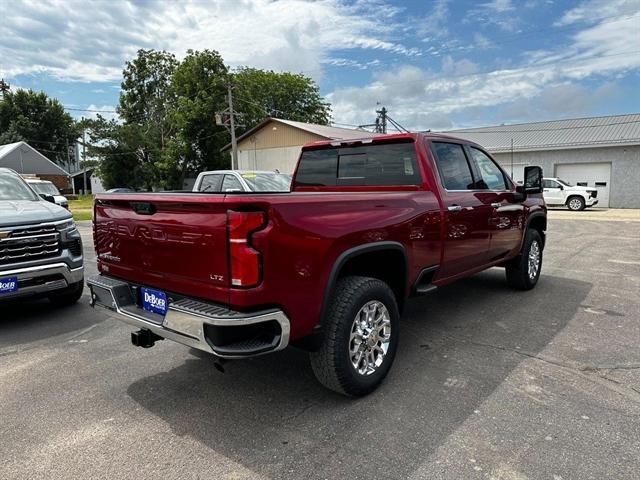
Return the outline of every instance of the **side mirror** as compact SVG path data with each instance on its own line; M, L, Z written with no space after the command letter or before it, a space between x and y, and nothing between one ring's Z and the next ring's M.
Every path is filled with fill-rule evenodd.
M558 185L558 187L561 191L565 189L564 188L562 185Z
M537 166L527 166L524 170L524 191L528 194L533 194L542 193L543 190L542 185L542 176L543 178L542 168Z
M54 203L55 205L55 200L53 196L52 195L44 194L39 194L41 198L51 203Z

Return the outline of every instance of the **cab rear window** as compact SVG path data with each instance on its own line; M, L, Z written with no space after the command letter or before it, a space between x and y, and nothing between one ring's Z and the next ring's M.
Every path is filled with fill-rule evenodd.
M414 143L408 143L360 145L349 147L340 147L303 151L296 177L296 186L342 186L418 185L422 182L418 168Z

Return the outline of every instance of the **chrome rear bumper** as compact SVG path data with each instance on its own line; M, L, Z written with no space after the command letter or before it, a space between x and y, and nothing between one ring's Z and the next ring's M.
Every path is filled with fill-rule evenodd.
M224 306L169 294L169 303L166 317L142 309L138 304L138 286L101 274L88 278L87 283L91 291L91 305L106 308L117 313L121 320L143 330L148 330L159 336L215 355L222 358L242 358L264 354L284 349L288 345L290 329L289 320L281 310L269 310L247 314L231 310Z

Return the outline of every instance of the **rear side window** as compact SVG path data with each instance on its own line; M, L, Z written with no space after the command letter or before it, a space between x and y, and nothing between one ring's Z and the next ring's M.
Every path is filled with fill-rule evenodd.
M211 175L207 175L203 177L201 183L199 187L199 191L204 192L220 192L221 182L223 175L219 174L213 174Z
M432 147L435 155L438 168L444 187L448 190L469 190L474 189L474 183L470 167L464 152L462 145L442 142L433 142Z
M337 183L337 163L338 159L337 150L333 149L325 149L321 150L303 151L296 176L296 184L306 186L335 186Z
M222 192L235 191L242 191L244 190L239 180L233 175L226 174L223 181L222 186Z
M421 185L421 177L418 169L414 143L383 144L304 151L302 155L296 178L296 184L300 186L331 186L340 185L363 186L398 185Z
M473 147L470 147L471 156L475 162L479 175L480 173L481 180L477 188L481 189L498 190L506 190L507 188L504 175L494 161L483 152Z

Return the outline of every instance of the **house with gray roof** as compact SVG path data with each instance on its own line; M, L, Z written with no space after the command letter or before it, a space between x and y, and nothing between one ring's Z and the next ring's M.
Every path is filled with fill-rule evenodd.
M59 190L65 190L69 188L69 180L70 176L68 172L58 165L50 160L24 141L8 144L0 145L0 167L11 168L20 174L36 176L41 179L51 181L57 186Z
M573 184L598 188L599 207L626 208L640 208L640 114L609 116L572 119L453 130L445 133L473 141L485 147L502 166L517 180L521 180L524 167L528 165L542 166L545 177L558 177Z

